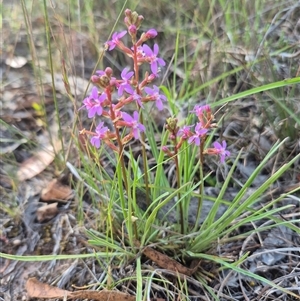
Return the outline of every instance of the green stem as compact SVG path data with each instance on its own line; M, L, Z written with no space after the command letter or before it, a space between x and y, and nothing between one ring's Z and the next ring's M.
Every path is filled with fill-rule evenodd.
M174 153L175 153L174 159L176 167L176 175L177 181L178 195L179 205L180 215L181 233L184 234L185 227L184 226L185 223L184 222L183 205L181 200L181 195L179 191L181 179L180 176L179 164L178 159L178 151L176 146L175 145L175 149Z
M200 164L199 168L200 178L199 193L198 204L196 220L195 224L195 228L198 226L200 219L203 203L204 190L203 171L204 153L203 155L204 150L205 140L206 140L206 136L204 136L201 141L200 146L200 151L199 156Z
M123 180L123 184L124 184L127 196L129 198L131 194L130 193L127 178L126 169L123 152L124 152L124 145L121 138L119 131L119 130L114 122L113 124L115 129L117 143L118 145L118 155L119 161L121 165L122 176ZM107 97L110 103L110 107L111 119L115 121L116 117L112 106L111 91L107 88L106 91ZM135 222L134 225L134 230L135 238L138 239L138 235L137 226ZM119 185L119 191L121 195L123 192L122 185ZM135 215L133 206L131 204L131 212L133 216ZM126 215L128 216L127 217L128 222L130 222L131 216ZM123 210L125 209L125 204L122 204Z
M149 185L148 172L147 155L145 145L146 137L144 132L142 132L141 135L142 152L144 171L144 178L146 194L146 202L148 208L150 205L150 194ZM134 43L133 48L134 46L134 57L133 55L134 66L135 80L137 84L136 89L137 94L140 95L139 82L139 68L137 58L137 47ZM140 118L140 123L144 125L143 115L140 106L138 105L139 114Z
M125 187L126 192L128 193L128 189L129 189L127 181L126 169L123 155L124 147L124 146L121 139L120 135L119 130L114 124L115 131L116 133L117 143L119 147L118 148L118 156L121 166L123 178L123 182Z

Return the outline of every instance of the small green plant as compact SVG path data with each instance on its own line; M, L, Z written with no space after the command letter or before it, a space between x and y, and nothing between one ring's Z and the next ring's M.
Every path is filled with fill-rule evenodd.
M94 131L83 129L80 134L90 136L90 144L97 149L101 149L105 145L115 153L116 175L110 186L119 192L110 194L109 210L114 210L113 204L120 203L122 214L121 219L123 244L126 240L132 249L143 247L152 242L160 242L165 246L170 239L174 248L178 251L182 259L191 258L199 258L208 259L239 272L243 272L238 266L223 259L204 254L218 241L235 240L234 232L243 224L263 218L269 218L285 208L271 209L276 200L258 210L252 209L258 201L261 194L268 189L273 182L297 160L298 156L283 167L251 195L246 197L247 190L264 165L275 153L284 142L275 144L268 154L236 196L232 202L226 202L223 198L239 157L235 161L213 206L207 217L200 224L200 219L204 196L204 182L203 163L207 155L218 155L222 165L230 155L225 141L215 141L209 148L215 129L219 126L215 122L211 107L197 105L189 112L188 121L196 118L197 122L193 124L181 125L176 118L167 118L160 149L152 139L153 128L149 122L145 123L146 104L154 101L158 110L162 110L167 98L153 82L159 77L160 67L166 64L159 56L159 46L154 44L153 50L145 43L157 35L156 29L150 29L138 38L137 34L143 17L127 9L125 13L125 23L128 31L116 32L106 44L109 51L117 48L131 58L133 63L133 72L127 66L117 78L110 67L98 71L92 77L93 87L90 95L84 99L81 109L86 109L91 120L99 116L103 118ZM172 228L179 234L173 237L162 239L158 231L152 225L163 225L157 220L161 209L171 203L173 204L165 216L174 211L178 213ZM114 252L120 248L115 240L115 230L112 226L112 220L108 218L106 237L95 231L90 231L90 244L105 245ZM173 160L175 165L176 189L172 188L165 178L162 165L168 160ZM132 153L129 143L134 139L140 141L143 159L143 173ZM152 154L156 158L155 175L151 177L152 168L148 167L146 146L147 140L150 145ZM198 205L192 214L196 216L192 225L189 222L188 215L191 210L190 206L192 198L198 198ZM141 214L137 188L144 187L145 212ZM222 204L226 204L228 208L221 218L216 219L217 209ZM133 44L128 48L121 40L128 33ZM151 73L147 72L141 77L141 64L149 64ZM132 116L125 111L127 106L133 103L137 106ZM246 219L238 219L244 212L249 212ZM199 182L194 180L196 174L200 176ZM260 280L260 276L250 275ZM129 164L125 163L127 157Z
M143 123L146 103L155 102L157 109L162 110L167 99L156 85L150 86L159 75L159 67L165 65L164 59L158 57L159 47L154 43L153 51L146 43L149 39L156 37L157 33L155 29L151 29L144 33L138 39L137 34L143 17L126 9L125 14L125 21L132 43L132 47L125 46L121 40L128 32L113 33L112 39L106 43L109 51L117 48L131 58L133 62L133 72L127 66L121 73L120 78L114 77L112 69L108 67L104 70L98 70L92 78L94 85L90 95L84 99L81 109L85 108L88 112L88 119L97 116L102 116L110 121L113 125L113 130L109 129L102 120L93 131L83 129L80 134L91 135L90 142L97 149L104 143L115 152L118 165L118 177L122 177L122 183L119 187L120 195L123 195L123 188L126 192L127 201L121 196L121 203L124 219L127 223L127 232L131 227L131 217L128 212L134 215L134 206L128 208L128 198L137 192L131 190L129 183L129 171L125 163L125 154L124 149L132 139L140 139L141 143L144 166L144 182L147 207L151 206L152 195L149 187L154 183L149 183L149 170L145 146L146 127ZM213 128L217 126L214 122L214 117L209 105L202 106L196 105L190 114L196 116L198 120L195 125L185 125L179 128L177 118L169 118L166 125L167 135L172 145L172 150L165 145L160 149L176 163L176 179L178 191L177 198L181 199L180 187L186 184L185 180L190 177L189 170L183 170L181 158L186 152L190 152L189 148L198 148L200 174L203 174L201 170L203 165L204 155L219 155L221 163L225 163L225 158L231 154L226 148L226 142L219 143L215 141L212 148L206 148L205 143ZM187 228L182 199L178 204L180 214L179 218L182 234L186 233ZM200 184L199 202L195 226L198 225L201 211L203 194L201 195L202 188ZM140 67L143 63L150 65L151 73L147 72L140 79ZM134 102L137 108L132 117L125 111L127 106ZM139 238L137 227L134 222L135 238ZM113 92L117 90L117 100L113 100ZM196 160L195 151L192 160ZM185 198L191 195L190 191ZM183 173L183 180L180 178ZM203 183L203 176L200 182Z

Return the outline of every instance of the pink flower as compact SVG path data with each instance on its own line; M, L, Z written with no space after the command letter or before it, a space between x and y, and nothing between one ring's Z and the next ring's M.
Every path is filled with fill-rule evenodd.
M138 139L139 135L139 131L142 132L146 131L145 130L145 128L143 124L139 123L139 116L137 111L134 111L133 116L133 117L128 114L124 112L122 112L122 117L125 122L125 126L132 128L132 132L135 139Z
M146 55L145 54L143 50L143 47L141 46L137 46L136 49L136 54L138 58L142 58ZM134 50L134 47L132 47L131 50Z
M180 129L179 130L177 134L178 136L182 136L183 139L188 139L192 134L191 130L189 129L193 126L189 126L185 125Z
M137 93L135 89L132 93L129 93L132 95L132 99L136 101L137 102L139 106L143 108L142 100L142 96Z
M112 39L111 40L106 42L106 45L110 46L109 47L109 51L113 50L120 42L120 40L127 32L126 30L121 32L120 33L116 32L112 35Z
M198 118L198 119L202 125L203 128L211 128L212 126L212 122L214 117L211 111L211 109L209 105L204 105L202 106L198 105L197 104L191 112L194 112Z
M100 122L95 131L95 135L90 139L91 144L97 148L99 148L101 144L101 140L105 138L106 136L107 130L108 132L108 127L103 127L104 123L105 122Z
M197 123L196 127L195 128L195 134L193 135L188 139L188 143L192 144L193 143L198 146L200 145L200 138L207 133L208 130L204 128L203 129L201 123Z
M149 88L150 87L146 87L145 86L144 91L150 96L151 100L156 101L156 105L159 111L163 109L163 105L162 101L166 101L167 100L166 96L159 94L159 88L157 86L153 85L153 89Z
M157 75L158 67L158 65L163 66L165 66L165 63L163 59L157 57L159 50L159 48L157 44L154 44L153 52L151 49L148 45L144 44L143 46L143 50L145 54L145 57L150 64L151 68L151 70L153 73L153 74Z
M89 118L93 118L95 115L96 114L100 116L102 115L103 109L102 105L104 101L105 101L107 97L106 93L102 93L99 97L98 91L99 90L95 87L94 86L91 92L91 95L84 99L84 102L83 100L84 105L88 111L88 116Z
M202 114L204 113L202 112L210 112L211 110L210 106L209 105L205 105L201 106L202 105L196 105L192 111L190 112L193 112L198 116Z
M124 91L130 94L134 93L133 92L133 89L130 84L130 80L134 73L133 71L129 72L129 68L126 68L122 71L121 76L122 80L120 84L118 84L118 96L121 96L124 92Z
M213 144L215 150L215 154L218 154L220 157L220 162L223 163L225 162L225 158L229 156L230 156L230 152L227 150L226 149L226 145L227 147L226 141L223 140L222 142L222 146L219 142L215 141Z

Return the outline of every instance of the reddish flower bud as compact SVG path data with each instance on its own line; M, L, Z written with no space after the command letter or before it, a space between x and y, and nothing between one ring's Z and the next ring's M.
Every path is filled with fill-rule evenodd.
M170 134L169 138L172 140L176 140L176 135L172 134Z
M156 77L156 75L152 73L148 78L149 83L153 81Z
M137 29L135 25L133 24L128 27L128 31L131 36L135 36L137 32Z
M157 36L157 31L154 29L150 29L146 32L145 37L146 35L147 39L154 38Z
M170 157L172 157L174 154L169 150L167 146L162 146L162 148L161 148L164 153Z
M138 28L139 28L141 24L144 19L145 18L141 15L139 15L135 23L137 27Z
M130 17L132 12L131 11L130 9L126 9L124 13L125 13L125 16Z
M111 77L113 73L113 72L112 68L108 67L105 69L105 74L109 77Z
M135 25L135 26L137 30L140 26L142 21L143 21L144 17L140 15L139 16L137 12L134 11L133 13L131 10L127 9L125 11L125 15L124 22L128 28L129 30L130 25Z
M95 84L100 84L100 80L99 76L95 75L94 74L91 78L91 81Z
M130 19L127 17L125 17L124 20L125 25L128 27L132 24L130 24Z

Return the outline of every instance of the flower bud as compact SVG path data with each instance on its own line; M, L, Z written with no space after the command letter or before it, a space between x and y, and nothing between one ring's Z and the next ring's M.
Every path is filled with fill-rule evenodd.
M131 17L131 13L132 13L130 9L126 9L125 12L124 12L126 17L130 18Z
M148 81L149 83L153 81L156 77L156 75L152 73L153 74L150 74L149 78L148 76Z
M132 24L130 24L130 19L127 17L125 17L124 20L125 25L128 27Z
M105 89L106 87L110 85L110 78L108 76L104 75L98 78L100 79L97 80L97 84L101 85L99 86Z
M137 29L135 25L133 24L132 24L128 27L128 31L130 35L132 37L132 41L134 45L136 43L136 39Z
M100 80L99 76L95 75L94 74L91 78L91 81L95 84L100 84Z
M137 28L139 28L141 24L144 19L145 18L141 15L139 15L135 23Z
M135 10L133 13L132 11L131 18L131 24L136 24L136 23L138 20L139 15L138 14Z
M134 11L134 12L128 9L125 10L125 15L124 22L128 28L130 33L130 31L129 27L132 25L134 25L136 28L136 30L139 29L140 25L144 18L142 15L138 15L138 13Z
M145 36L147 37L147 39L155 38L157 35L157 31L154 29L150 29L146 32Z
M176 140L176 136L174 134L170 134L169 136L170 140Z
M131 36L135 36L137 32L137 29L135 25L133 24L128 27L128 31Z
M104 71L102 70L97 70L96 73L98 75L94 75L91 77L91 81L95 84L99 85L100 87L105 88L110 84L111 77L113 72L111 68L109 67L107 67Z
M177 128L177 122L178 122L177 118L176 118L171 117L166 120L167 125L167 129L172 132L174 132Z
M174 154L169 150L167 146L162 146L161 149L164 153L170 157L172 157Z
M113 73L113 72L112 68L108 67L105 69L105 74L109 77L111 77Z

